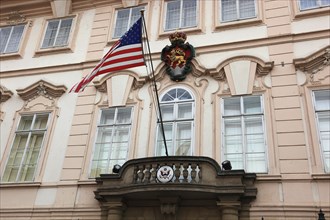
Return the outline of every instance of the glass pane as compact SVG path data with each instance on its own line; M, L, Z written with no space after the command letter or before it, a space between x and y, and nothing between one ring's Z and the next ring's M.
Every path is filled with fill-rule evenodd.
M137 8L132 8L131 19L130 18L130 23L128 28L132 26L141 16L141 10L145 9L143 8L145 7L135 7Z
M300 9L304 10L305 9L313 8L317 7L317 0L300 0Z
M180 100L191 100L192 98L192 97L189 92L183 89L177 89L177 98Z
M7 27L3 28L0 28L0 52L3 53L5 52L6 46L9 39L9 37L11 30L14 27Z
M197 10L196 11L197 5L196 0L183 0L183 5L182 16L181 27L191 27L196 26L196 22L197 20L196 16Z
M128 144L126 143L122 144L117 144L113 145L113 147L111 151L111 159L115 159L116 160L120 159L125 160L127 159L128 148Z
M109 127L99 127L98 129L98 133L96 142L99 143L111 143L112 137L112 131L113 127L111 126L107 126Z
M54 45L56 34L59 24L59 20L54 20L56 21L49 21L48 24L45 35L44 40L42 44L42 48L46 48L51 47Z
M326 172L330 172L330 152L324 152L324 156L323 154L324 158L324 162L325 170Z
M113 37L120 37L128 30L128 26L129 18L130 9L125 9L121 10L118 10L117 13L116 24Z
M321 0L321 6L329 6L330 4L330 0Z
M235 98L228 98L224 99L224 115L226 116L235 115L239 115L241 114L240 99L239 97Z
M6 53L17 52L19 48L19 46L22 36L24 29L24 25L18 25L20 26L15 26L12 33L10 38L6 49Z
M114 132L113 141L115 143L128 142L129 140L129 126L117 126Z
M37 115L34 123L33 129L46 129L47 124L48 120L48 114L46 115Z
M256 16L255 9L255 0L240 0L239 3L239 18L241 19L254 17Z
M191 153L191 140L192 128L192 124L190 123L179 123L177 124L176 141L176 148L175 155L190 155Z
M246 172L250 172L263 173L267 172L266 164L265 155L264 153L258 153L254 154L247 154L246 157Z
M191 119L193 117L192 112L192 103L186 103L182 104L178 104L178 118L181 119Z
M68 44L68 40L70 35L71 28L73 19L71 18L69 19L61 20L60 28L56 39L55 46L64 46Z
M33 119L33 115L29 116L23 116L21 117L19 125L17 131L23 131L30 130Z
M317 91L314 91L315 100L315 104L316 104L315 108L317 111L324 110L330 110L330 90L321 90Z
M262 112L260 96L250 96L246 97L243 97L244 108L244 112L245 114L260 113Z
M330 151L330 112L322 112L322 114L320 113L319 112L318 117L320 137L321 144L323 151Z
M247 117L244 119L245 129L245 137L246 147L247 152L264 152L264 142L265 144L264 138L264 134L263 127L262 118L263 117L260 116L256 117Z
M163 121L169 120L173 120L174 118L174 105L162 105L161 107L162 117Z
M171 123L167 123L165 124L164 125L164 134L165 132L166 143L169 154L172 154L173 150L172 142L173 124ZM165 156L165 147L163 141L163 136L160 124L158 124L157 133L158 131L157 138L157 144L156 155L159 156Z
M236 20L237 18L237 10L236 1L230 0L221 0L221 6L222 10L221 11L222 16L222 21L227 21Z
M233 169L244 169L243 162L243 155L241 154L226 154L224 160L229 160L231 162L232 168Z
M225 153L242 153L243 145L242 140L242 136L241 119L239 118L232 118L230 119L225 119L224 122L224 141Z
M166 17L165 30L167 30L179 28L180 16L180 1L172 1L167 3L167 10Z
M117 124L126 124L131 122L131 112L132 108L118 108L117 117L116 125Z
M102 114L101 118L100 125L110 125L114 124L115 110L114 108L110 108L112 109L102 110Z

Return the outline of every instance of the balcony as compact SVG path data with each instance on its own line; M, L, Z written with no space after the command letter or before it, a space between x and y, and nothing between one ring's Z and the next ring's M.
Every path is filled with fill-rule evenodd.
M257 190L253 185L257 175L250 173L245 173L244 170L222 170L218 163L213 159L206 157L180 156L171 156L169 157L156 157L135 159L126 162L120 169L118 174L102 174L97 180L97 189L95 192L95 197L100 203L105 212L105 219L117 220L121 219L123 220L130 219L136 209L148 210L153 213L153 219L187 219L186 214L187 209L195 212L203 207L211 210L210 215L222 215L222 220L231 219L240 219L240 215L248 216L248 209L250 202L256 198ZM188 219L195 219L192 216ZM147 218L141 217L141 219L149 219Z

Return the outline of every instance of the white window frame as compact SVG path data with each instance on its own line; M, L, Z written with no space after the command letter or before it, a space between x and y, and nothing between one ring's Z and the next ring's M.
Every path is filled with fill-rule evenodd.
M315 90L313 91L312 92L312 96L314 111L316 123L317 129L318 140L320 148L320 151L322 159L324 170L326 173L330 173L330 164L329 162L329 167L327 167L325 155L325 146L323 146L322 141L322 137L320 129L319 119L320 115L323 115L328 114L330 119L330 107L329 105L329 109L325 109L319 110L317 108L315 93L318 92L325 91L330 93L330 90ZM330 152L326 152L329 153L330 155ZM330 128L329 131L330 133Z
M256 172L258 173L268 173L268 151L266 127L264 101L264 96L262 95L250 95L248 96L239 96L240 100L240 114L238 115L233 115L225 116L224 113L225 113L224 106L224 100L229 98L236 98L234 97L230 97L222 98L220 102L221 104L221 127L222 125L221 134L221 140L222 138L221 145L221 152L223 160L228 160L225 154L226 149L225 142L225 133L224 135L225 127L225 118L236 117L240 117L241 125L241 138L243 146L242 145L242 149L243 169L249 172L255 172L250 170L248 171L246 170L247 166L247 157L248 153L246 149L246 142L244 138L245 136L244 127L245 129L244 119L249 116L261 116L263 133L264 135L264 150L265 158L264 156L265 162L265 171L263 172ZM246 97L260 97L260 105L261 111L260 113L256 113L248 114L244 113L244 107L243 98L245 98ZM234 165L232 169L235 169Z
M26 25L24 24L17 24L19 25L14 25L10 26L0 27L0 33L3 29L10 28L11 28L8 38L5 45L4 50L3 52L0 52L1 55L11 54L13 53L17 53L19 51L23 37L26 27ZM20 27L23 26L23 29L18 41L16 42L18 42L16 46L18 48L14 51L7 52L9 42L12 40L12 35L15 28L16 27Z
M302 8L302 1L304 0L299 0L299 7L300 11L310 10L319 8L328 7L330 6L330 2L327 6L325 3L323 6L322 1L323 0L314 0L316 1L316 5L317 6L313 7ZM310 1L312 0L307 0Z
M182 27L184 26L182 26L183 6L183 1L185 0L169 0L165 2L165 11L164 28L163 26L164 31L169 31L179 29L183 29L199 27L198 26L199 17L198 19L199 14L198 12L199 10L199 2L200 1L196 0L196 12L195 10L196 16L195 25ZM167 28L167 26L168 4L171 4L173 2L180 2L180 9L179 22L179 26L174 28Z
M126 156L125 161L128 159L128 155L130 147L133 120L134 112L134 107L132 106L127 106L123 107L113 107L106 109L100 109L100 111L97 128L94 144L92 156L90 161L91 161L89 169L88 177L90 178L94 178L100 175L96 171L94 176L93 174L92 176L93 162L96 161L100 161L100 158L96 158L99 160L94 160L95 153L96 149L96 145L98 144L98 137L100 130L100 128L106 127L111 128L109 127L115 128L119 126L123 126L124 125L129 126L128 133L127 152ZM129 122L125 123L116 123L117 118L119 109L131 109L131 113L130 117ZM114 120L113 124L101 124L101 122L102 116L104 111L111 110L109 109L114 109L115 111ZM115 164L119 163L119 160L123 160L121 159L115 159L111 158L110 153L107 158L108 171L105 173L112 173L112 168L114 167L110 167L110 162L112 161L116 161ZM111 140L109 144L111 145L113 144L112 140L113 142L114 132L118 129L113 129L112 131ZM123 164L118 164L120 165L124 164L122 163Z
M256 0L254 0L254 9L255 13L254 16L241 18L238 16L240 16L239 9L239 1L241 0L236 0L236 15L237 15L236 19L227 20L223 20L222 4L222 0L219 0L219 6L220 6L219 8L220 12L219 10L220 17L219 15L220 19L220 23L225 23L229 22L245 20L257 18L258 16L258 6Z
M47 20L47 23L45 29L40 46L40 49L45 50L43 49L59 48L68 47L70 43L73 33L73 31L75 23L75 18L73 17L63 17L65 18L61 18L55 19ZM70 30L68 34L66 43L64 43L59 45L55 45L56 41L57 41L61 25L64 19L65 20L69 20L67 19L71 19L71 23ZM59 21L55 35L55 38L53 43L51 44L53 45L48 45L48 44L44 46L44 43L48 28L49 28L49 23L53 21Z
M135 21L132 20L132 11L140 8L140 10L145 10L145 6L137 6L129 8L121 9L116 10L116 13L114 26L112 36L113 39L120 38L125 32L129 30L129 29L133 24ZM118 12L123 11L127 11L125 10L129 10L129 15L126 26L126 30L122 33L120 33L116 34L116 31L118 19Z
M164 128L167 124L172 126L171 136L172 144L172 152L168 152L169 155L176 155L175 152L178 148L176 145L176 135L177 127L179 123L190 123L191 127L191 135L190 133L191 138L191 142L190 149L188 154L189 156L193 155L194 143L195 121L195 99L192 92L186 88L180 87L176 87L170 89L163 93L163 94L160 98L160 106L166 106L170 105L173 106L173 119L167 120L163 117L162 116ZM163 97L169 92L175 89L181 89L186 91L193 98L186 100L178 100L162 102ZM185 103L191 103L191 109L192 113L191 118L188 118L178 119L178 107L180 104L184 104ZM166 156L164 155L160 155L162 151L158 152L158 142L162 142L162 146L164 147L162 134L161 125L159 121L158 120L157 125L155 140L155 156ZM157 140L160 135L162 140ZM180 156L182 155L178 155L176 156Z
M1 181L6 183L19 182L34 182L36 176L39 169L39 161L42 154L42 153L49 128L50 122L52 117L52 113L50 112L39 112L41 113L37 113L23 114L21 115L16 127L15 136L13 139L8 157L7 159L5 168L3 172ZM38 155L36 162L35 168L32 179L30 180L19 180L22 176L22 168L23 164L27 151L30 147L29 144L31 136L33 133L37 133L39 132L43 132L43 138ZM20 162L17 174L15 181L3 181L4 176L5 176L9 160L10 155L11 156L13 148L17 135L23 133L27 133L28 137L26 142L24 148L23 154ZM48 115L46 127L42 129L33 129L34 124L35 124L36 117L42 115ZM18 130L20 124L23 117L25 117L26 116L33 116L32 123L31 121L30 129L26 130ZM17 151L16 153L13 154L17 154Z

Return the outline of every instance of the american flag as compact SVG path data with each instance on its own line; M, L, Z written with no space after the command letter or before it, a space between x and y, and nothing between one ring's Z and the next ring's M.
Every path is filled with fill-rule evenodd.
M81 92L96 76L100 75L129 68L145 65L143 54L142 45L142 17L137 20L127 32L113 45L107 53L101 60L98 65L94 68L92 72L84 77L81 81L77 83L71 88L70 92Z

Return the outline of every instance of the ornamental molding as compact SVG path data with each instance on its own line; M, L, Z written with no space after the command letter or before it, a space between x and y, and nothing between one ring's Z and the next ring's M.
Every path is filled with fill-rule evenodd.
M43 80L41 80L23 89L18 89L16 90L18 95L25 101L30 101L38 97L39 96L43 96L51 100L53 100L60 97L65 93L67 89L66 86L62 85L57 86Z
M9 90L5 87L0 85L0 103L2 103L6 101L10 98L12 97L13 93L13 92Z
M23 23L26 21L26 17L19 11L11 11L8 16L7 19L6 23L9 25L15 25Z
M274 66L274 62L273 61L269 62L266 62L259 58L252 56L238 56L234 57L227 59L221 63L215 68L214 69L210 69L210 75L214 78L218 80L224 81L226 77L224 67L228 65L233 62L242 61L249 61L254 62L257 64L256 71L256 75L260 77L260 76L264 76L268 75Z
M311 74L310 78L313 78L313 75L323 70L326 66L330 65L330 46L327 46L316 52L304 58L298 58L293 60L293 62L296 68L308 74Z

